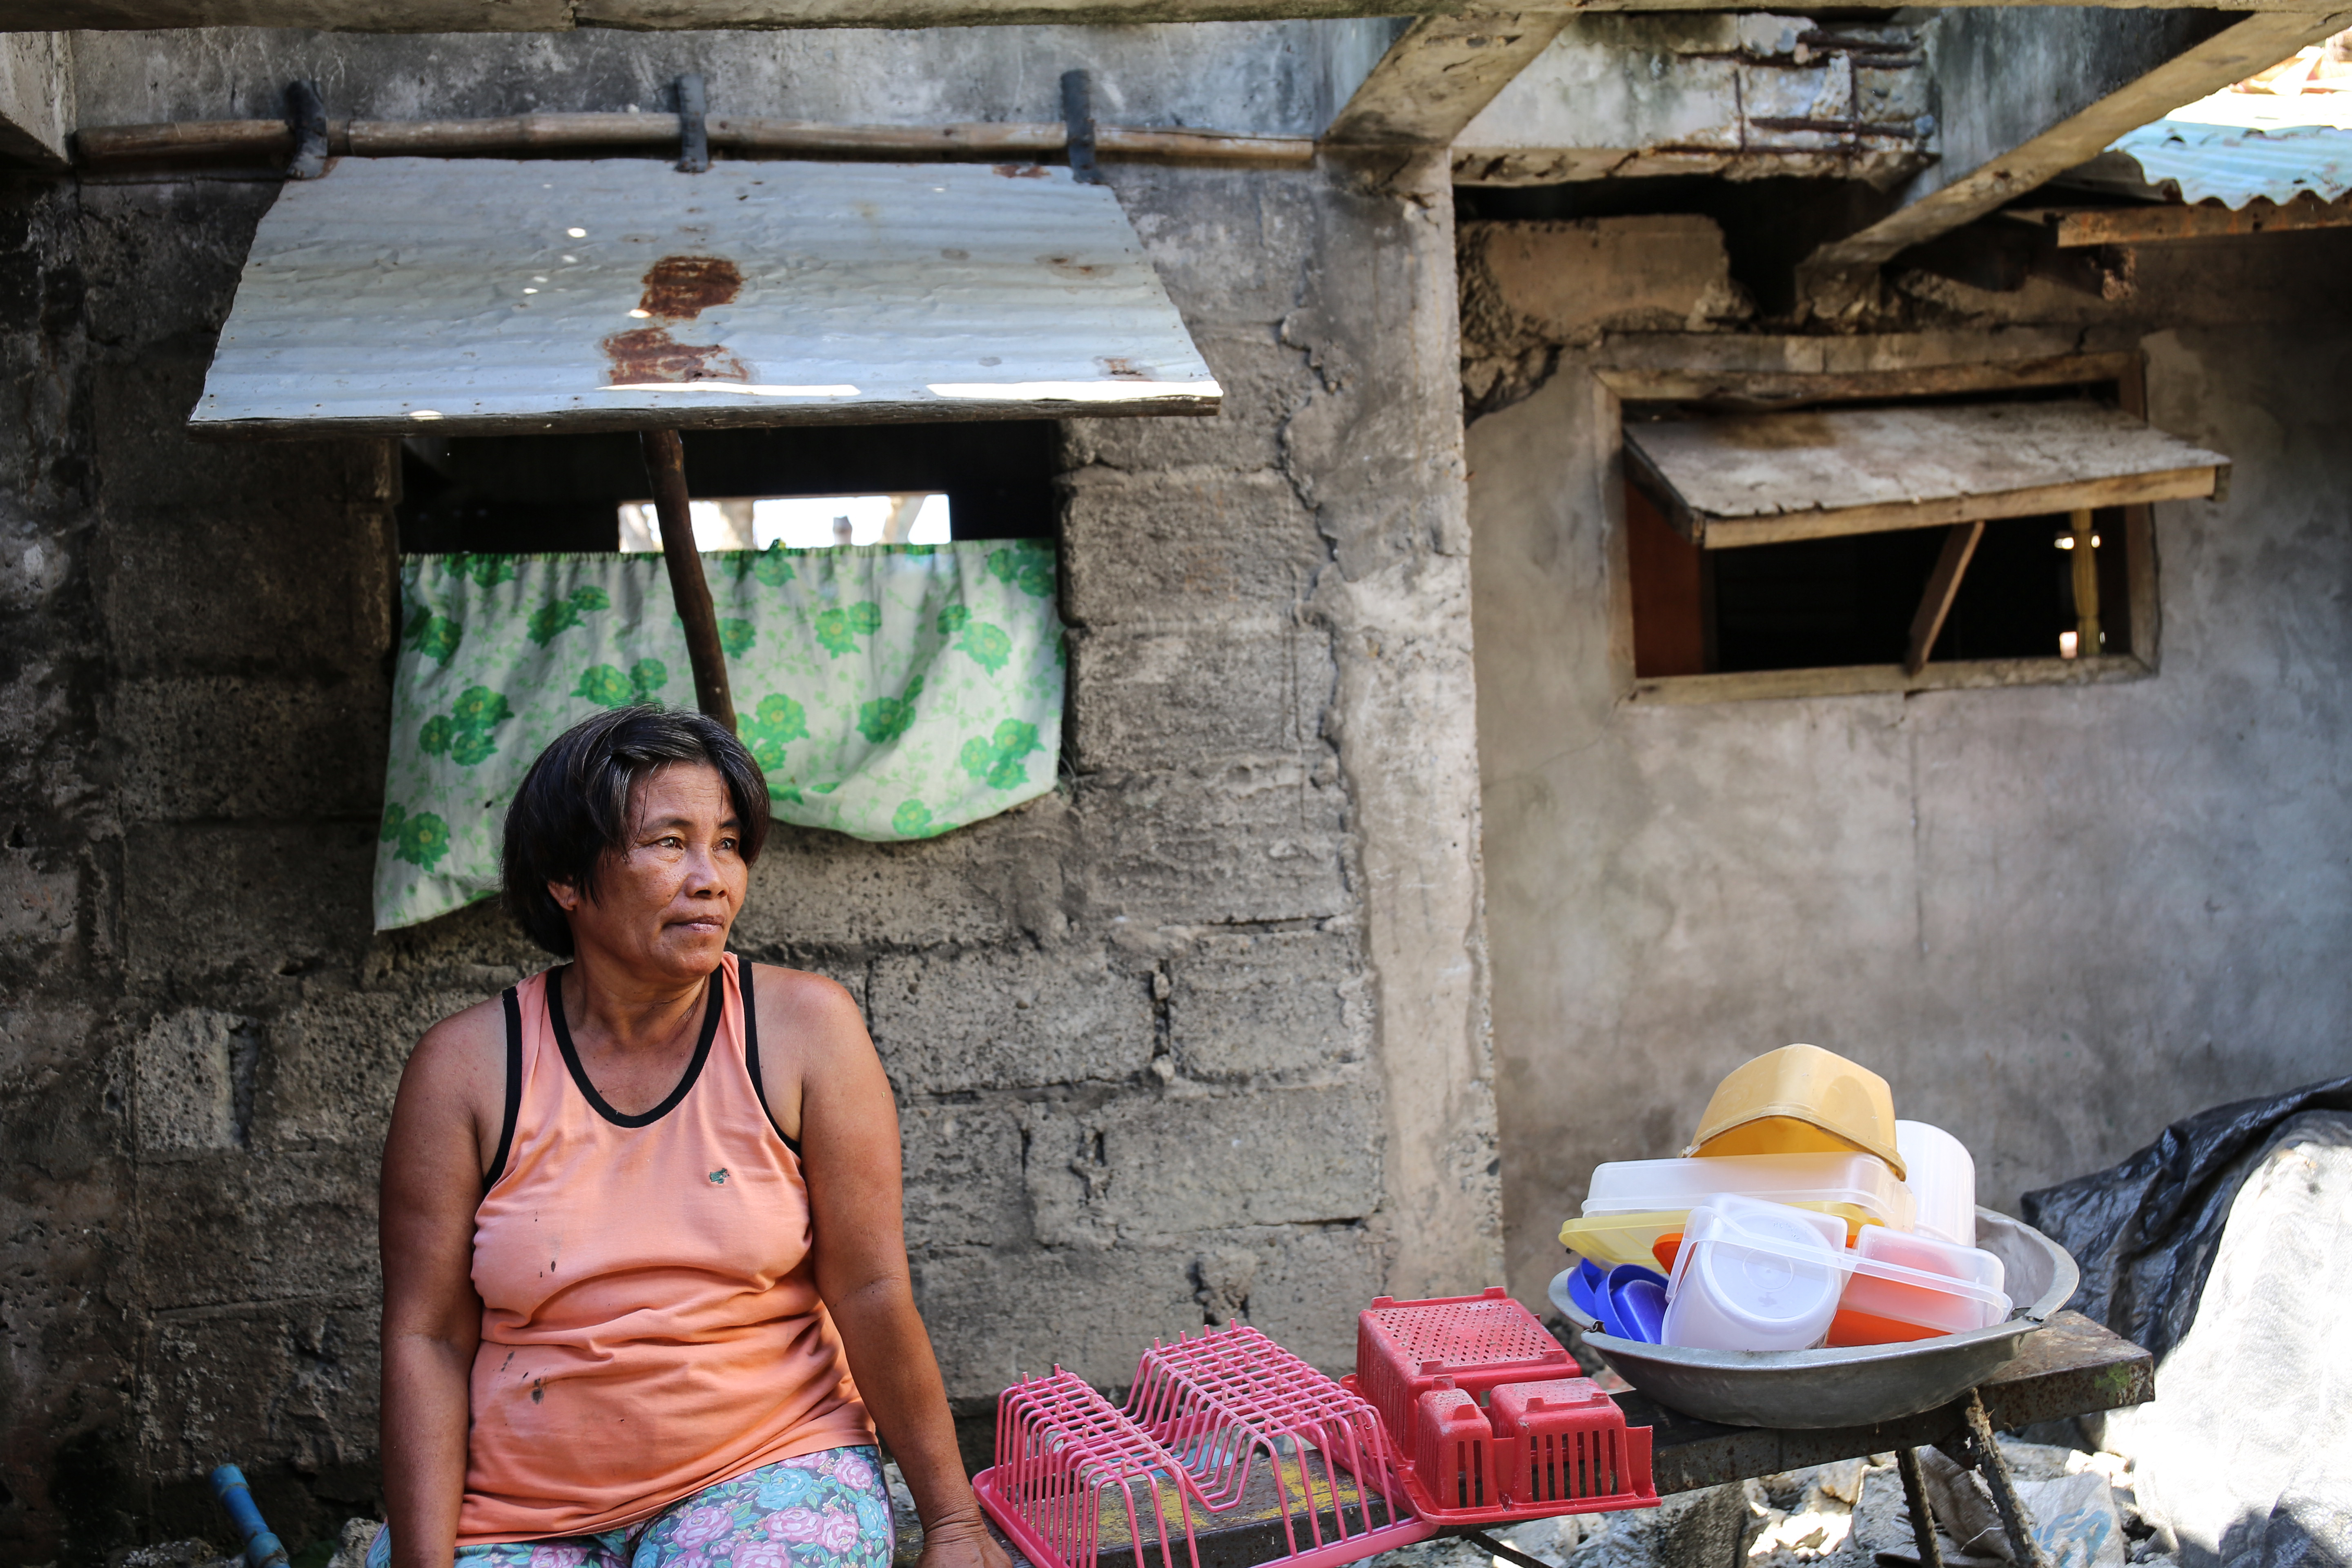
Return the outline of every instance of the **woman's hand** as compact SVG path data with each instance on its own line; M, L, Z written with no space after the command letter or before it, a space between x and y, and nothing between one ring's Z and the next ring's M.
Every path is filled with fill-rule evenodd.
M968 1509L950 1513L927 1527L918 1568L1010 1568L1010 1556L989 1534L982 1513L975 1501Z

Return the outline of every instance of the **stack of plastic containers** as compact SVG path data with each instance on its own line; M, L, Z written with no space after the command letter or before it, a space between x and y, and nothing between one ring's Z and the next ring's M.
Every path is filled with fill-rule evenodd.
M1581 1215L1562 1226L1561 1242L1585 1260L1556 1279L1552 1298L1564 1312L1607 1333L1678 1345L1759 1352L1891 1342L1987 1327L2010 1314L2000 1259L1975 1247L1973 1161L1957 1139L1929 1125L1895 1120L1891 1089L1881 1077L1826 1050L1799 1044L1754 1059L1726 1078L1710 1101L1684 1158L1607 1163L1596 1168Z

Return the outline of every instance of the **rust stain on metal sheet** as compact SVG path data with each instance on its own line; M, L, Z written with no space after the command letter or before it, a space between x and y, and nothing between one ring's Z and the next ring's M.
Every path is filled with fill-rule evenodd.
M1034 179L1048 177L1048 172L1044 166L1037 164L1000 163L993 166L993 172L1001 177Z
M1077 262L1068 256L1045 255L1036 259L1064 277L1074 278L1090 278L1108 269L1097 265Z
M656 383L682 384L709 381L748 383L752 379L750 368L738 356L719 346L678 343L665 328L649 326L608 335L600 344L612 365L608 384L623 385Z
M1097 362L1108 375L1117 379L1143 380L1150 379L1149 372L1139 366L1129 358L1123 356L1098 356Z
M639 310L655 318L676 321L691 319L704 310L736 300L744 280L735 263L724 258L703 256L670 256L661 258L646 273Z

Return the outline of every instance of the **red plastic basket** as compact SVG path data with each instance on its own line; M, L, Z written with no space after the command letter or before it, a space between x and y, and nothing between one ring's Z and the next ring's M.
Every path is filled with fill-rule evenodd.
M1591 1380L1573 1375L1574 1362L1533 1316L1496 1287L1480 1296L1402 1303L1383 1297L1360 1317L1358 1385L1380 1407L1392 1433L1411 1434L1410 1467L1401 1478L1410 1504L1425 1518L1445 1525L1503 1522L1566 1514L1655 1507L1649 1428L1627 1428L1622 1414ZM1411 1412L1403 1421L1388 1415L1397 1405Z
M1491 1287L1478 1296L1401 1302L1382 1296L1360 1315L1356 1377L1358 1391L1379 1410L1390 1431L1401 1437L1416 1430L1414 1408L1419 1397L1441 1383L1480 1396L1501 1384L1570 1376L1578 1371L1570 1354L1529 1311L1500 1287Z

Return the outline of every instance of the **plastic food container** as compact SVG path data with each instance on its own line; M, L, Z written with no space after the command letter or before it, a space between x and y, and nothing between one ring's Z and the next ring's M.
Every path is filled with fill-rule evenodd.
M1606 1268L1631 1263L1671 1271L1672 1265L1661 1256L1659 1245L1664 1238L1685 1233L1689 1217L1688 1209L1587 1215L1564 1222L1559 1234L1562 1246ZM1849 1239L1875 1221L1874 1216L1853 1205L1802 1202L1787 1205L1834 1215L1840 1220Z
M1664 1344L1751 1352L1802 1350L1819 1343L1831 1324L1852 1268L1842 1221L1836 1216L1725 1194L1692 1210L1673 1279L1662 1332Z
M1900 1179L1906 1168L1896 1144L1891 1090L1883 1078L1835 1054L1811 1045L1797 1044L1756 1058L1725 1077L1710 1100L1685 1155L1698 1157L1855 1150L1879 1156Z
M1912 1230L1960 1247L1976 1247L1974 1165L1969 1151L1956 1137L1938 1128L1916 1121L1898 1121L1895 1124L1897 1147L1906 1165L1906 1183L1916 1205Z
M1685 1211L1724 1192L1787 1204L1820 1205L1864 1221L1904 1230L1913 1229L1915 1204L1912 1190L1877 1156L1847 1150L1835 1152L1670 1159L1603 1163L1595 1168L1582 1215Z
M1918 1234L1906 1235L1874 1226L1864 1229L1853 1248L1853 1272L1830 1328L1826 1343L1834 1347L1897 1342L1991 1327L2008 1318L2012 1303L2003 1291L2004 1268L1993 1253Z
M1622 1265L1612 1270L1606 1279L1599 1317L1603 1332L1638 1342L1659 1344L1667 1304L1666 1278L1653 1269L1638 1265Z

